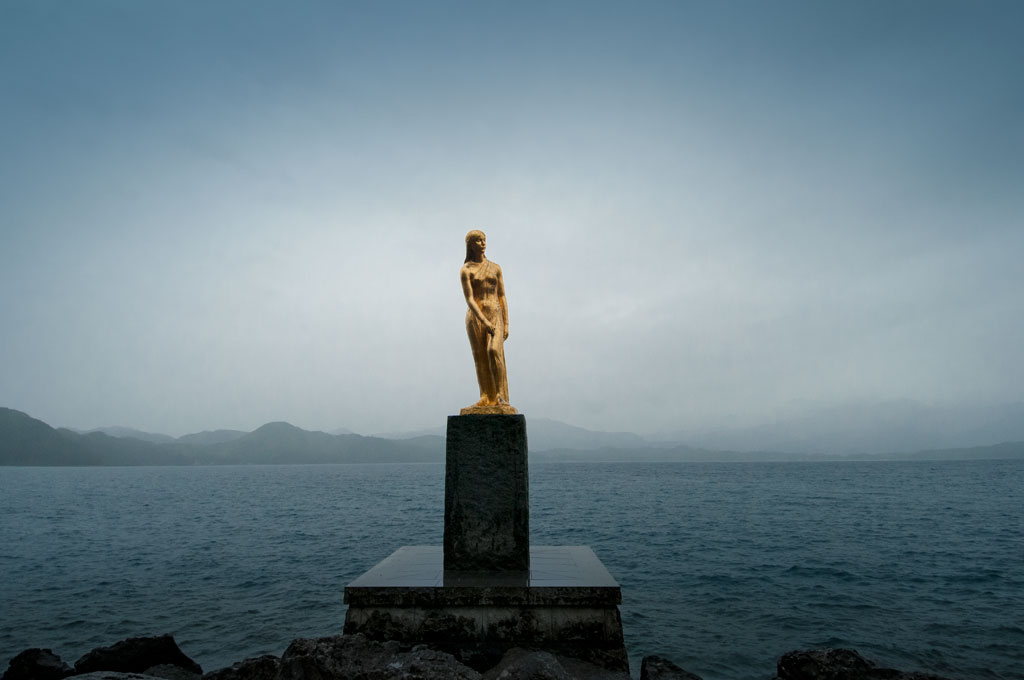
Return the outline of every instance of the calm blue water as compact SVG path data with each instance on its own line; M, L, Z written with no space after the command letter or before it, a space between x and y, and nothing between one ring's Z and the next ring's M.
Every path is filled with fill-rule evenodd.
M532 541L537 544L589 544L623 586L623 618L634 675L642 655L658 653L709 679L771 678L777 657L793 648L847 645L890 665L962 678L1024 678L1024 461L923 462L600 464L534 464L531 470ZM172 632L184 650L208 671L259 653L281 654L291 638L339 633L343 619L342 588L401 544L441 544L443 528L443 465L353 465L154 468L0 468L0 665L27 646L51 647L69 663L88 650L133 635Z

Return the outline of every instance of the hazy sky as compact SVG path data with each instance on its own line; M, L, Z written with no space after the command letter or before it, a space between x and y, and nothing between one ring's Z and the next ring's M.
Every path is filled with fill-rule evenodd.
M56 425L83 427L118 424L173 434L223 427L249 430L273 419L326 431L343 426L364 433L432 427L478 398L458 279L466 230L486 230L489 256L504 269L511 316L507 355L511 401L523 413L597 429L645 432L710 424L747 424L817 405L901 397L939 404L1018 401L1024 394L1024 5L1015 1L704 2L276 2L0 0L0 402Z

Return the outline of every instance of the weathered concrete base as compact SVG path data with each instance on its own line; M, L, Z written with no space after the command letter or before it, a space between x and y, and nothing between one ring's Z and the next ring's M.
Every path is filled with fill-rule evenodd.
M558 655L576 658L607 669L629 671L621 634L622 628L618 608L515 607L413 608L380 608L349 608L344 630L345 634L363 633L369 638L382 641L393 640L412 645L425 644L431 648L451 654L467 665L482 672L495 665L508 650L517 647L541 649ZM608 640L611 631L617 631L618 640Z
M629 671L618 605L621 601L621 589L591 550L583 546L538 546L532 547L530 572L489 573L444 571L441 546L407 546L400 549L345 588L345 601L349 606L343 631L347 634L361 633L374 640L395 640L409 644L423 644L452 654L464 663L481 671L493 667L510 648L526 647L580 659L611 670Z
M449 570L496 571L525 570L529 568L529 513L526 421L523 415L462 415L449 417L447 421L444 545L444 567Z

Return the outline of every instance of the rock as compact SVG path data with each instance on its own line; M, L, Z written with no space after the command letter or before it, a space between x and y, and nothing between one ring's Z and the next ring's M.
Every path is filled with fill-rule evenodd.
M875 664L859 655L856 651L847 649L821 649L817 650L792 651L782 655L777 664L777 676L782 680L857 680L869 678L868 673L875 668Z
M161 680L153 676L132 672L128 673L109 671L98 671L71 676L78 680Z
M480 673L458 662L452 655L419 646L406 653L398 642L374 642L360 634L332 636L314 639L297 639L290 644L281 658L277 680L412 680L480 680Z
M556 654L556 657L562 666L571 676L580 680L632 680L628 670L628 659L627 662L627 670L613 670L578 659L570 657L561 656Z
M97 648L87 653L75 663L76 673L83 674L98 671L113 671L127 673L141 673L154 666L169 665L178 666L196 674L202 675L201 667L182 652L170 634L158 636L129 638L108 647Z
M193 672L182 667L168 664L161 664L145 670L143 674L167 680L201 680L201 675Z
M612 671L580 660L552 654L544 651L514 648L505 653L500 662L484 674L483 680L629 680L630 676L625 672Z
M31 648L16 655L9 663L8 670L2 675L2 680L59 680L73 674L74 670L49 649Z
M514 648L506 652L498 664L484 674L483 680L574 680L562 666L554 655L548 652Z
M280 664L280 659L272 655L263 655L263 656L247 659L224 668L204 674L201 680L275 680Z
M689 672L668 660L656 655L652 655L642 658L640 680L703 680L700 676Z
M777 666L777 680L950 680L940 676L914 672L904 672L889 668L880 667L874 662L861 656L855 650L838 648L834 649L800 650L788 652L779 659Z

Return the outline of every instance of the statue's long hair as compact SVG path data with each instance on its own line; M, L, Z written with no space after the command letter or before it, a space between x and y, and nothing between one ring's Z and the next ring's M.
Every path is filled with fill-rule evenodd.
M466 246L466 254L464 262L470 262L471 260L472 253L470 249L470 242L474 237L478 236L486 238L486 235L480 230L472 230L467 233L465 238Z

